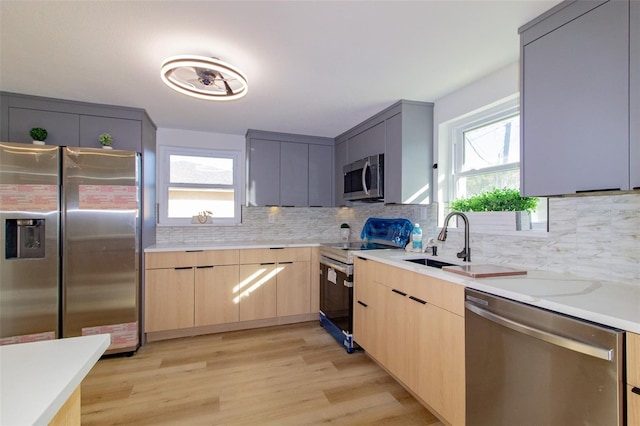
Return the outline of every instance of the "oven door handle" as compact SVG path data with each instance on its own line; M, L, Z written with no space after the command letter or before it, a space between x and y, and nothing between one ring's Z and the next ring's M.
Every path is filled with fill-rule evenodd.
M352 274L352 270L350 268L351 265L344 264L336 261L325 256L320 256L320 263L330 267L345 274L348 278Z
M469 302L465 302L466 309L488 320L515 331L560 347L608 361L612 361L614 350L595 346L566 337L544 331L515 321L485 310Z

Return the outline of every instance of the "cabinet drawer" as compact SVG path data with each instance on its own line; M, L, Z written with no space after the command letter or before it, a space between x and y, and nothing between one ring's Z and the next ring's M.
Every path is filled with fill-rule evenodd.
M464 287L460 285L455 284L424 275L421 275L415 287L415 296L441 308L460 316L464 316Z
M627 384L637 387L640 387L640 335L628 332L626 334L626 341L627 351L626 355L627 359L626 361L627 371ZM636 397L640 398L640 394Z
M265 263L272 262L283 262L306 261L310 261L311 253L311 248L307 247L303 247L301 248L279 248L257 249L252 249L240 250L239 259L241 264Z
M225 265L235 265L239 264L239 250L205 250L207 251L198 252L194 253L196 258L196 266Z
M145 253L145 269L158 269L165 268L184 267L195 266L197 258L198 252L175 251L177 252L163 252Z

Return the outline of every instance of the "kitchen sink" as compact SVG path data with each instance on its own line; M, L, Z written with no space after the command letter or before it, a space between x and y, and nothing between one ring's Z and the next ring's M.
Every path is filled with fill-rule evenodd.
M428 258L409 258L407 259L403 259L406 261L432 267L441 269L444 266L456 266L455 264Z

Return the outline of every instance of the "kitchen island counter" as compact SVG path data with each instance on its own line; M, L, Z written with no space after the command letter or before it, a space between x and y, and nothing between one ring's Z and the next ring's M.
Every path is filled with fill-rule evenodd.
M409 252L372 250L356 253L359 257L369 259L471 288L579 318L635 333L640 333L640 286L628 284L589 279L572 275L529 269L527 275L485 278L468 278L464 276L432 267L417 264L403 260L414 257L432 257ZM462 265L459 259L454 260L438 256L434 259Z
M77 393L77 424L79 424L80 409L79 388L82 381L109 346L111 337L107 334L95 335L10 345L0 347L0 425L48 425L51 421L70 398Z

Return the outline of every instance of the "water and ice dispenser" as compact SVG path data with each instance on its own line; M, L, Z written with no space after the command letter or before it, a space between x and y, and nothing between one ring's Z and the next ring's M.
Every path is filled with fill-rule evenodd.
M6 219L5 230L6 240L5 255L6 259L23 258L41 258L45 257L45 219Z

